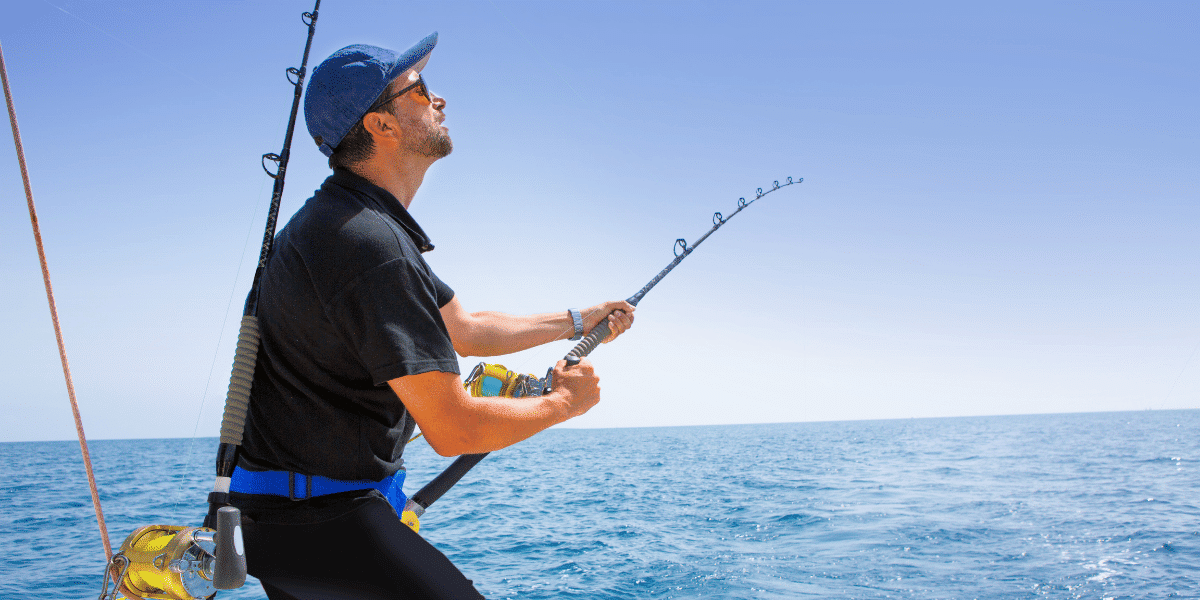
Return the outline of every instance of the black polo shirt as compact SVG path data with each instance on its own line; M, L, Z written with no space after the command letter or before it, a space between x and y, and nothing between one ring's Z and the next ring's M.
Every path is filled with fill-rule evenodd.
M262 336L239 465L250 470L285 470L346 480L379 480L402 467L403 446L415 427L401 402L386 383L393 378L433 371L459 373L457 358L439 309L452 300L454 291L437 278L420 254L433 248L423 231L394 195L347 170L336 170L278 234L262 279L257 315Z

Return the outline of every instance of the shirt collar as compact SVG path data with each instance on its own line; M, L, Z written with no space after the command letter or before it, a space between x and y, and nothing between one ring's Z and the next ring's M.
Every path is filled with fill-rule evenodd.
M373 202L377 208L395 219L398 224L406 231L421 253L432 251L434 247L429 238L405 207L389 192L347 169L337 168L326 181L324 185L333 184L346 189L358 192Z

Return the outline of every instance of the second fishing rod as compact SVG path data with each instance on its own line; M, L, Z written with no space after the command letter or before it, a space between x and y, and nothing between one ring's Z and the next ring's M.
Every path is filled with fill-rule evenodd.
M480 363L463 382L474 395L490 396L503 395L516 397L544 395L551 390L553 367L548 370L544 378L513 373L501 366ZM803 178L788 177L784 183L775 180L769 190L758 188L754 199L739 198L737 209L726 218L719 212L713 213L713 226L690 246L683 238L676 239L674 248L675 258L661 271L626 301L635 306L669 273L711 235L749 205L768 194L784 187L803 182ZM461 455L449 467L409 498L404 510L420 517L427 508L446 493L490 453ZM568 368L578 364L596 348L611 332L605 317L564 358ZM487 383L487 378L495 380Z
M217 511L228 504L231 478L238 459L238 454L243 438L261 339L257 315L260 287L264 271L271 253L285 181L294 131L303 92L308 60L316 27L321 0L315 0L313 11L302 13L301 20L308 30L300 67L287 67L286 76L293 89L293 98L282 149L279 153L267 153L262 155L261 163L264 170L274 181L272 195L258 261L251 287L244 308L220 432L220 440L216 460L216 477L213 490L208 496L209 510L205 520L206 527L214 523ZM267 165L269 160L277 165L274 173Z

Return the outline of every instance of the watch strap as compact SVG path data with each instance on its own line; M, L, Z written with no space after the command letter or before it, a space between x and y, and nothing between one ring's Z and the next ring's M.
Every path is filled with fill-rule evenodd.
M582 316L579 310L573 308L567 310L572 320L574 328L574 336L568 339L573 340L571 341L582 339L584 333Z

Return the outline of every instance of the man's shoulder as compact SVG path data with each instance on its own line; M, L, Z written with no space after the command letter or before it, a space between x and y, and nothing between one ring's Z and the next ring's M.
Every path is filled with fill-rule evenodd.
M284 287L299 286L313 290L323 305L381 272L397 271L433 277L416 243L403 227L372 194L353 185L339 185L335 174L293 216L279 234L269 269L269 279Z
M308 258L330 256L339 260L366 260L377 264L400 258L411 258L419 255L419 251L408 237L379 210L356 196L353 191L334 194L317 193L300 209L285 228L285 238L298 252Z

